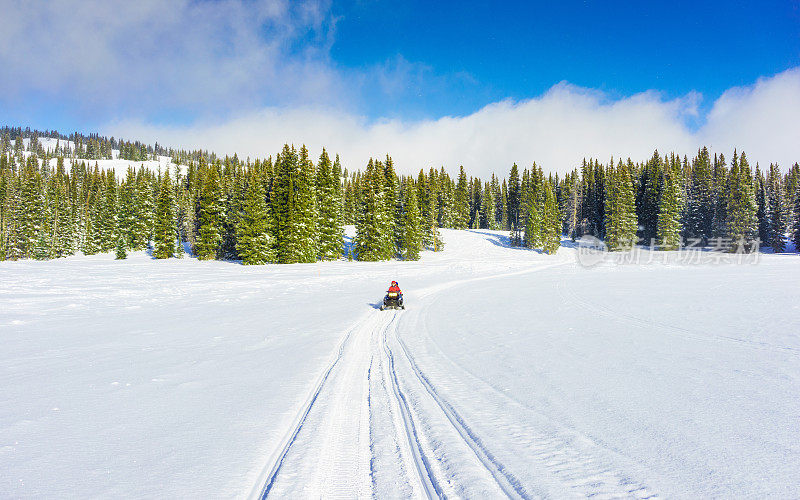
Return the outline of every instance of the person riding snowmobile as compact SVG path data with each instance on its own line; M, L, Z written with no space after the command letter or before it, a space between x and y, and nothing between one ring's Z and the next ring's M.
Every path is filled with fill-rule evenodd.
M386 308L391 308L398 309L396 308L404 309L403 300L403 294L396 281L392 281L386 295L380 308L382 311Z

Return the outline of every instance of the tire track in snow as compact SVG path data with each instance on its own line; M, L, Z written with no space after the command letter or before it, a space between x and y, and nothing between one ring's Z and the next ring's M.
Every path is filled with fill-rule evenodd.
M400 422L405 434L407 448L411 454L419 483L428 498L445 498L444 493L432 470L430 460L424 453L418 432L413 420L409 403L400 387L394 363L394 357L386 339L387 332L398 317L396 311L392 321L381 333L380 339L386 363L384 363L385 368L384 377L388 378L400 416Z
M470 393L465 399L477 397L473 393L480 393L477 398L484 403L493 402L495 407L503 409L497 412L503 428L513 429L515 441L527 441L527 446L520 446L515 452L530 459L525 465L529 469L544 469L553 477L539 484L531 484L530 479L525 483L539 496L550 496L548 490L560 491L559 483L567 489L584 497L653 499L659 496L646 486L634 480L614 466L615 460L608 458L614 456L627 462L625 458L572 429L561 425L496 388L467 369L456 363L439 347L426 325L421 329L426 332L432 343L449 364L477 382L478 386L472 385L463 390ZM464 380L456 377L450 372L444 371L448 379L448 387L463 386ZM405 343L398 335L398 341L412 365L417 365ZM437 391L428 376L417 366L418 375L429 381L430 390ZM428 301L419 316L426 323L425 311L432 307L433 301ZM537 426L530 423L537 420L546 422ZM443 403L452 408L451 404L442 398ZM508 418L517 413L518 419ZM519 413L526 414L525 418L520 418Z
M430 381L419 368L402 340L398 338L398 342L415 375L427 392L435 401L445 416L453 427L491 475L505 494L510 498L530 498L524 487L516 477L508 471L505 467L484 444L481 439L477 436L458 413L436 390Z
M332 372L342 359L347 345L354 333L368 328L372 331L371 324L381 317L373 313L355 323L346 333L340 341L334 357L328 364L316 381L310 393L301 406L280 444L263 469L250 495L250 499L266 499L274 486L279 473L290 450L297 440L298 436L321 393Z

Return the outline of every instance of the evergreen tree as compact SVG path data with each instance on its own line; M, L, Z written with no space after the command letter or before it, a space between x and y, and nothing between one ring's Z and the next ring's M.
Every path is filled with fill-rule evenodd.
M136 249L144 246L140 242L144 237L137 238L137 219L138 215L137 204L137 195L136 174L133 168L129 167L127 171L125 180L122 183L119 188L117 211L118 229L118 242L121 239L126 249Z
M522 228L520 224L520 212L521 188L517 164L513 164L511 168L508 181L507 208L508 229L510 232L510 242L511 246L519 246L522 241Z
M565 177L562 197L564 204L562 211L564 215L564 233L568 235L573 241L581 235L581 207L583 203L582 190L582 186L576 169Z
M779 168L777 164L771 164L767 179L766 193L769 219L769 230L764 240L763 238L763 244L771 247L776 252L781 252L785 251L785 238L789 220L789 209L783 184L783 179Z
M241 212L245 189L245 182L242 167L235 155L234 158L225 158L222 179L223 194L222 203L223 209L221 219L221 243L217 253L219 259L238 260L236 228L238 224L238 217Z
M726 193L727 237L732 245L731 250L736 252L751 251L755 248L754 241L758 235L757 214L757 209L751 171L744 152L742 154L741 158L737 160L737 154L735 150L729 174Z
M627 165L620 163L615 171L611 166L608 174L609 188L606 193L607 198L606 207L606 242L610 250L626 250L631 248L636 242L637 231L638 227L635 206L635 191L632 177L630 171L630 164Z
M244 265L259 265L274 261L276 256L273 240L269 230L270 216L263 184L257 172L253 172L247 182L247 188L241 214L237 222L237 249Z
M19 239L17 243L21 250L21 257L35 258L40 257L47 252L42 247L43 240L41 234L44 229L44 218L41 209L44 204L44 195L42 185L42 180L35 157L29 157L22 174L21 197L22 202L19 225Z
M416 190L412 179L407 179L403 186L403 201L402 205L403 209L401 218L402 236L400 244L400 255L403 260L418 260L420 256L420 250L422 246L422 240L419 225L420 218Z
M324 148L318 163L316 182L316 192L319 217L318 223L319 241L319 259L324 260L334 260L341 257L343 249L342 202L340 191L340 181L338 172L340 168L338 154L335 162L332 166L327 153Z
M127 255L125 245L125 241L121 235L117 240L117 244L115 250L115 260L122 260L127 259Z
M385 195L383 169L380 163L370 159L365 173L361 176L360 181L361 200L356 227L355 249L357 259L361 261L376 261L389 259L391 255L386 252L385 240L391 240L391 235L386 233L387 226L385 219L389 217L384 199Z
M639 188L637 193L636 208L637 218L640 229L639 232L639 238L647 244L651 244L656 239L659 214L659 210L662 187L662 181L664 166L658 151L655 151L652 157L645 165L639 181Z
M712 233L715 238L724 238L727 233L727 202L726 189L728 181L728 171L725 158L722 153L717 157L715 153L714 164L714 211L712 229Z
M319 253L318 244L317 224L318 220L315 189L314 185L316 176L315 168L308 156L308 152L304 144L300 150L299 159L299 171L297 176L295 210L293 216L297 239L297 261L309 263L316 262Z
M663 180L663 187L659 202L657 224L657 238L661 250L677 250L681 245L681 238L682 228L681 224L682 196L682 183L681 174L678 166L673 163L664 169Z
M534 165L532 172L528 175L523 175L523 179L525 179L523 193L524 191L524 243L527 248L537 248L542 246L544 221L543 212L545 195L543 187L541 171Z
M763 245L769 245L771 231L769 225L771 221L768 211L768 201L766 181L757 163L754 180L755 186L756 205L757 209L756 215L758 227L758 236Z
M156 208L156 212L154 234L154 246L153 257L157 259L166 259L174 256L175 244L175 218L174 207L173 186L167 169L162 176Z
M382 232L385 236L380 242L382 247L381 253L384 259L390 258L396 254L397 250L397 229L400 222L401 212L397 210L397 205L400 203L401 195L399 180L394 169L392 159L387 155L384 163L377 162L376 165L383 170L383 174L384 186L383 185L384 196L383 200L385 205L384 210L385 217L382 218L384 225Z
M193 252L199 260L208 260L216 258L221 241L221 228L220 219L222 212L223 195L220 184L220 178L219 165L215 163L209 167L205 177L199 203L199 238Z
M800 216L796 216L792 230L793 242L795 246L795 250L800 253ZM799 188L795 197L794 210L795 214L800 214L800 190Z
M541 235L542 247L543 251L548 254L554 254L560 245L562 230L561 216L556 199L554 190L549 180L545 180L542 187L544 194L543 211Z
M496 229L496 223L495 210L496 206L491 183L487 181L483 187L483 193L481 197L480 216L480 220L479 227L487 229Z
M713 235L714 203L714 179L710 156L707 148L703 147L693 161L690 192L687 202L688 217L687 224L687 236L694 238L699 238L704 246Z

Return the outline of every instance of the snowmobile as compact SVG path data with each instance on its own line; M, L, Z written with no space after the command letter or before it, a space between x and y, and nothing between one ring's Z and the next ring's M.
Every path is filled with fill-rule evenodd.
M402 292L389 291L384 298L380 308L381 311L388 309L405 309L403 302Z

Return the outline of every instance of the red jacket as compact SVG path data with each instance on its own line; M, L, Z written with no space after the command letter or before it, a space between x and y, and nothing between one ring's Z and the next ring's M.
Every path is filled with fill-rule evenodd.
M401 290L398 285L392 285L388 290L388 292L393 292L402 293Z

